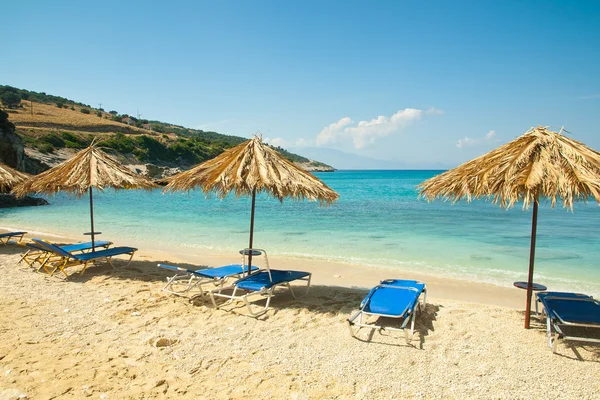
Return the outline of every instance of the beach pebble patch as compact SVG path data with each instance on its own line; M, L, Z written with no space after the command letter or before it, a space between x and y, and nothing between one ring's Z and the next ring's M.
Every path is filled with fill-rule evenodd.
M150 339L149 343L150 342L155 348L167 347L171 346L177 343L179 341L176 339L172 339L161 337L162 338Z
M26 394L15 388L6 389L0 388L0 399L5 400L27 399L28 397Z

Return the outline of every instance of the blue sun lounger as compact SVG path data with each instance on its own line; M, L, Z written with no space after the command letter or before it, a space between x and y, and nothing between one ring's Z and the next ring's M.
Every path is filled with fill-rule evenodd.
M253 254L259 253L264 255L266 262L265 269L262 269L257 272L237 280L233 285L227 287L223 287L218 290L209 292L212 302L215 308L221 307L234 301L243 301L252 316L257 317L267 312L271 299L274 295L275 289L281 286L288 288L294 298L304 297L309 291L312 274L308 272L287 270L276 270L270 269L265 249L252 249ZM256 296L267 299L264 307L255 310L251 305L250 298ZM301 281L306 282L306 290L298 296L290 283L295 281ZM215 297L225 298L228 299L224 304L217 305ZM233 290L231 294L222 293L225 291ZM246 253L251 249L245 249Z
M404 331L406 342L410 343L414 334L415 312L425 307L426 303L426 295L427 289L425 283L413 280L390 279L383 281L372 289L360 304L359 311L347 321L350 333L354 337L359 330L364 327L372 329ZM398 318L404 319L403 320L400 328L386 327L362 322L363 315L369 316L370 315L379 317ZM407 326L410 321L410 337L407 331ZM422 305L419 300L422 293L423 298ZM359 327L356 330L352 327Z
M546 317L548 344L554 353L557 350L558 340L567 340L600 343L600 302L590 296L583 294L564 292L541 292L536 294L536 312L537 310L537 301L543 306L542 315ZM590 335L593 331L596 335Z
M34 242L24 244L29 248L21 257L21 259L16 263L18 264L24 261L28 266L33 267L36 262L40 264L37 270L45 269L47 273L48 271L45 267L46 263L59 261L62 257L58 256L46 248L39 245ZM58 246L69 253L86 252L93 249L92 242L83 242L85 243L68 244ZM107 248L113 243L109 241L95 241L95 248Z
M177 272L174 276L167 278L167 283L161 290L180 296L189 296L190 298L198 294L202 297L208 292L202 287L205 285L212 285L213 289L222 287L227 280L231 278L241 278L247 271L247 266L240 264L234 264L225 266L195 270L164 264L157 264L158 267ZM251 271L257 271L258 267L253 266Z
M23 236L28 232L24 232L20 231L18 232L14 232L0 233L0 244L6 245L9 244L17 244L21 242L23 238ZM11 238L19 238L18 242L14 242Z
M33 241L40 246L45 248L56 255L62 257L59 261L48 264L54 268L48 272L52 275L59 270L67 277L70 276L66 273L65 268L79 265L83 265L83 268L80 272L81 275L86 270L90 263L94 263L99 260L105 260L114 268L112 261L112 257L123 255L129 255L130 257L126 264L128 265L137 249L130 247L117 247L105 249L78 254L69 253L60 247L43 240L33 238Z

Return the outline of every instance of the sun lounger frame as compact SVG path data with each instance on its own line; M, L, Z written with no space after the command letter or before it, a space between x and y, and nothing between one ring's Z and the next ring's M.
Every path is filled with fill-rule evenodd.
M58 255L50 250L34 242L25 244L29 249L23 254L17 263L17 265L24 261L29 267L35 268L38 273L43 269L48 273L50 272L48 268L46 268L46 264L61 261L64 257ZM62 245L58 246L62 249L70 253L85 253L90 251L94 248L107 249L113 244L109 241L99 241L95 243L95 247L92 246L92 242L88 242ZM35 265L36 263L40 265L36 268Z
M600 343L600 339L578 336L569 335L565 334L561 326L578 327L600 329L600 318L597 323L586 323L575 321L568 321L564 319L546 303L546 300L555 300L579 302L592 302L600 306L600 302L592 297L584 294L560 292L541 292L536 295L537 299L536 306L536 313L538 310L538 303L542 304L541 318L546 318L546 324L548 344L554 354L556 353L559 340L565 340L595 343Z
M215 308L219 308L230 304L236 301L240 301L245 304L251 316L258 317L267 312L269 308L271 299L274 295L275 289L279 287L287 287L295 300L296 299L306 296L309 292L312 274L306 271L305 276L289 281L284 281L275 283L268 287L263 287L257 291L252 291L239 288L238 283L251 276L261 273L267 273L272 283L272 276L267 254L266 250L262 249L244 249L242 254L246 255L252 251L253 256L262 254L265 258L265 268L238 280L232 285L208 292L212 303ZM306 282L306 288L301 294L297 294L292 287L291 282L302 281ZM252 301L249 300L254 297L267 298L264 307L260 307L252 306ZM220 305L216 303L215 297L229 299ZM231 294L222 293L223 291L233 290ZM246 294L238 295L238 291Z
M211 290L204 290L203 285L212 285L214 290L223 287L226 282L232 278L239 279L246 275L247 266L242 264L233 264L225 267L235 266L239 265L240 269L239 273L225 275L217 277L212 277L203 273L204 270L193 270L165 264L157 264L157 267L178 272L173 276L167 278L167 282L161 290L175 295L192 298L197 296L204 297ZM171 288L180 281L188 281L185 289L177 291ZM216 267L214 268L207 268L207 270L215 270L222 267ZM254 271L259 269L253 266Z
M60 261L48 263L51 268L46 269L51 277L59 270L67 277L69 277L65 269L69 267L83 265L83 269L79 273L83 274L90 264L96 264L98 260L106 260L112 267L116 269L112 261L112 257L128 254L130 257L125 266L129 265L137 249L130 247L116 247L80 254L72 254L53 244L39 239L32 239L36 244L46 248L53 253L63 258Z
M24 235L28 232L20 231L18 232L9 232L1 233L0 236L0 244L6 245L11 244L19 244L22 242ZM14 238L19 238L19 240L15 242L11 239Z
M415 317L416 311L420 313L426 307L427 287L424 282L416 281L405 281L406 283L411 282L424 285L422 290L410 285L393 285L388 283L395 281L404 281L402 280L393 279L381 281L380 284L374 287L360 304L359 311L346 321L351 336L355 337L359 330L363 328L377 329L381 331L387 330L394 331L403 331L406 342L410 344L413 338L414 334ZM400 315L395 315L370 312L365 310L372 296L377 289L383 287L402 290L407 290L416 292L417 296L412 308L408 308ZM396 328L387 326L365 323L362 322L363 316L373 316L391 318L404 318L400 328ZM410 336L407 330L407 326L410 321ZM423 299L421 304L421 294L423 294Z

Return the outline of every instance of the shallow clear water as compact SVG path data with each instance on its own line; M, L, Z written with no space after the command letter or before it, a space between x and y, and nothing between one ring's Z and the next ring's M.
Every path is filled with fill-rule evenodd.
M532 210L523 211L520 205L508 211L486 201L452 204L440 200L429 203L419 198L415 186L442 171L338 171L316 174L340 195L339 201L331 207L322 207L313 202L278 201L262 195L257 198L254 244L274 254L342 261L357 264L418 271L510 286L515 280L527 280ZM202 192L163 194L159 191L109 191L94 196L96 229L103 232L101 238L125 245L194 254L207 249L233 253L248 244L250 199L229 197L222 201L214 196L207 200ZM554 290L572 290L600 296L600 266L598 260L600 245L600 207L594 202L576 204L574 212L542 204L539 211L535 280ZM89 231L89 200L87 196L80 199L61 194L50 198L51 206L0 209L0 227L86 238L80 234Z

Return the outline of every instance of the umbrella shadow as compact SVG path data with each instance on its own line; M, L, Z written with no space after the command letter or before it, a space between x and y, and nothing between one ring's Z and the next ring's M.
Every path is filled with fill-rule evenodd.
M126 260L114 258L113 260L114 268L108 263L102 262L96 265L90 266L81 274L82 267L78 266L67 269L69 276L65 279L71 282L84 283L88 281L100 278L105 280L110 279L131 280L135 280L143 282L166 282L166 279L173 276L174 272L157 267L157 264L161 264L176 265L182 268L197 270L210 268L206 266L183 263L178 263L174 264L168 260L159 261L133 260L127 264Z
M0 244L0 254L5 255L12 255L24 253L27 249L28 248L21 244L12 244L10 243L6 245Z
M276 318L277 314L284 310L293 310L297 312L306 311L312 313L316 313L335 317L339 315L350 315L350 313L369 291L361 288L320 285L311 285L311 286L306 296L294 298L288 289L278 288L271 300L268 312L257 317L254 317L249 314L246 305L242 302L227 303L225 299L215 299L218 306L222 310L262 321L266 321L272 318ZM191 301L198 306L202 305L213 308L213 306L209 296L200 297L196 296ZM258 309L263 308L266 301L266 297L262 298L258 298L250 303L253 308Z
M269 311L258 318L258 320L267 320L285 309L301 310L333 316L342 314L350 316L350 313L356 309L369 290L364 288L320 285L312 284L306 296L294 298L287 288L277 288L275 294L270 303ZM98 281L115 280L166 283L167 279L173 276L175 272L157 267L158 263L178 266L183 268L197 270L210 268L211 267L196 264L178 263L174 264L167 260L158 261L132 260L128 265L125 260L118 260L114 259L115 268L111 267L107 262L87 268L84 273L80 275L81 267L74 267L67 269L69 277L65 279L64 275L55 274L56 279L75 283L85 283L91 281ZM182 302L189 301L196 305L201 306L213 307L209 296L195 296L191 299L180 297ZM227 305L221 309L243 315L248 315L246 306L242 301ZM263 306L266 299L258 299L252 303L258 307ZM299 292L304 290L298 285ZM297 285L292 283L295 290Z

